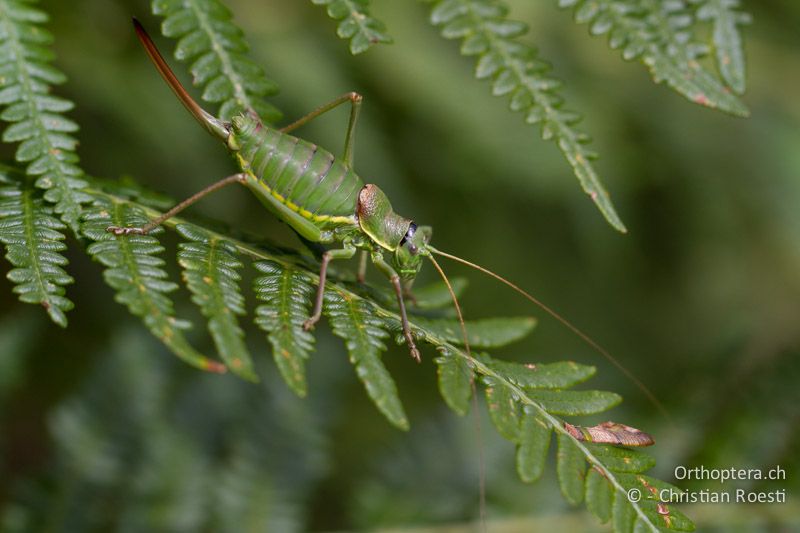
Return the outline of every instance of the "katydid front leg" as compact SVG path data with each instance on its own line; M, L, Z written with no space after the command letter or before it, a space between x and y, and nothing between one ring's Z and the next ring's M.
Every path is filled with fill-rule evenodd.
M403 287L399 276L389 263L385 261L380 253L373 253L371 257L373 264L383 273L387 276L394 287L398 302L401 319L402 331L410 351L411 355L417 362L421 362L421 355L415 343L407 316L403 295Z
M242 173L238 173L227 177L207 187L181 202L162 215L141 227L125 227L109 226L106 231L119 235L128 235L132 234L145 235L169 219L206 196L223 188L228 185L235 183L246 184L246 175Z
M324 298L324 292L327 275L327 269L330 262L335 259L351 259L356 252L356 248L350 244L345 244L343 249L327 251L323 254L319 277L319 283L312 315L303 325L304 330L308 331L314 328L315 324L319 321L321 317Z

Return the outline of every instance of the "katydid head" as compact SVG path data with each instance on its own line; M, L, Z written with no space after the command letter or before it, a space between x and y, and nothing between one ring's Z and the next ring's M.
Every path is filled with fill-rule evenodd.
M421 267L423 255L428 255L427 247L432 235L432 228L428 226L417 226L413 221L395 213L387 197L380 188L373 184L366 184L359 193L357 215L360 227L370 238L374 242L386 250L393 252L392 259L393 266L403 280L410 280L415 278Z
M427 254L426 250L433 230L427 226L418 226L411 220L395 213L386 195L380 188L373 184L367 184L360 190L357 207L357 216L360 227L371 240L382 248L393 253L392 258L393 266L403 280L410 280L416 277L422 264L422 256Z
M423 256L428 255L427 247L432 235L432 228L429 226L417 226L415 223L411 222L407 231L397 247L392 258L393 265L404 280L409 280L415 278L421 268Z

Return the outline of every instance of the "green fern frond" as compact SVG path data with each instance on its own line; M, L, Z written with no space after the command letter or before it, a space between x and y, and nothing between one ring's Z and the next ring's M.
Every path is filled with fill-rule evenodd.
M328 16L334 20L339 21L337 28L337 35L343 39L350 39L350 52L354 55L362 53L369 49L372 45L380 43L393 43L392 39L386 32L386 27L384 23L369 15L369 0L312 0L313 4L326 6Z
M598 518L601 523L606 523L611 519L614 494L609 485L598 470L590 468L586 476L585 487L585 494L587 509Z
M540 390L534 389L528 391L528 396L544 407L549 413L570 416L580 416L596 414L604 412L619 404L623 400L620 396L611 392L595 390L581 391L547 390Z
M52 209L37 197L37 191L26 184L11 182L0 187L0 240L5 246L7 259L15 267L7 275L8 279L16 284L14 291L22 302L41 304L55 323L63 327L67 326L66 312L73 308L73 304L65 295L65 286L75 281L62 268L69 262L61 253L65 248L63 230L67 227L52 215Z
M560 488L564 497L571 505L576 506L583 502L584 492L584 478L586 470L586 462L584 457L581 452L569 437L560 433L557 438L556 471Z
M433 360L437 364L438 382L438 387L441 395L449 407L460 416L466 415L469 409L469 401L472 395L472 384L473 374L467 360L458 356L446 346L436 347L441 355Z
M416 337L435 347L441 355L435 360L439 368L439 388L447 404L461 415L468 411L473 381L484 385L492 421L499 432L517 446L517 468L522 479L531 482L541 475L553 432L562 455L556 468L568 502L584 501L589 509L607 516L609 492L612 496L611 517L623 527L620 531L669 529L690 530L693 524L671 505L656 500L652 488L669 486L642 474L654 465L647 455L631 449L581 440L570 432L559 415L571 416L603 412L619 402L618 395L605 391L567 390L593 376L595 368L570 362L529 365L499 361L487 355L469 355L445 333L452 324L449 318L427 320L443 323L428 329L412 315L412 328ZM300 335L318 279L315 269L297 254L273 252L232 238L223 237L242 254L257 259L257 268L263 275L256 281L256 292L262 303L256 322L277 339L272 345L287 351L280 356L293 360L281 373L295 392L305 391L302 365L312 347L313 337ZM156 217L160 213L120 197L92 190L99 202L87 220L87 235L98 242L90 246L90 254L111 267L106 273L125 300L137 300L131 311L140 315L147 299L157 298L162 308L155 311L173 321L170 302L162 292L175 286L165 281L160 259L152 256L163 249L152 236L115 237L104 230L109 225L140 225L148 217ZM410 427L394 382L380 358L390 331L398 331L399 318L396 312L352 291L333 276L326 283L324 310L335 334L344 339L351 359L373 402L392 424L403 429ZM632 489L641 490L642 502L628 502L626 492ZM595 468L609 486L605 490L587 471ZM135 281L142 279L139 264L150 268L146 285ZM166 227L175 228L185 223L176 217L165 222ZM529 321L505 330L531 329ZM224 238L211 231L203 230L206 238ZM165 337L152 329L166 343L172 342L172 335ZM591 491L585 485L591 479Z
M707 47L694 41L692 33L693 18L683 1L660 2L656 0L635 1L631 0L559 0L560 7L573 7L576 23L588 23L591 35L608 35L609 46L613 49L620 49L625 60L639 59L649 69L656 83L665 82L674 90L694 103L713 108L738 116L747 116L749 112L746 106L710 72L697 61L707 52Z
M516 456L517 473L523 482L531 483L539 479L544 471L551 439L551 429L547 422L530 407L526 407L523 411L523 415L520 421L518 446Z
M698 20L712 22L712 44L715 51L717 69L724 80L736 94L743 94L746 89L745 62L743 40L739 27L750 23L752 19L750 14L739 10L740 4L739 0L690 0L696 7L696 16Z
M161 29L165 36L178 39L174 55L179 61L190 62L194 85L203 89L202 100L220 105L218 115L225 120L239 113L252 110L267 122L275 122L281 118L281 113L264 98L278 92L277 84L267 78L262 68L246 57L248 47L241 29L232 22L232 14L220 0L153 0L151 7L153 13L164 17Z
M52 86L63 83L66 77L50 64L54 57L50 47L54 37L40 26L48 20L46 13L31 6L32 2L19 0L0 0L0 105L5 106L0 118L11 125L3 132L3 142L20 144L16 152L17 161L27 164L26 174L37 177L36 186L46 190L44 198L54 204L56 213L77 235L82 205L92 199L79 190L86 185L75 151L77 140L71 135L79 126L63 115L74 107L71 101L49 94Z
M636 526L637 516L633 506L627 504L624 497L618 497L615 491L613 496L612 519L611 523L613 531L623 533L634 531Z
M106 196L97 194L93 207L86 210L84 217L83 234L94 242L88 246L87 251L92 258L105 266L104 279L116 292L115 300L127 306L131 313L141 318L150 331L180 358L193 366L212 372L225 372L225 367L195 351L181 331L190 327L189 323L175 318L172 302L166 294L178 288L176 284L167 280L167 274L162 268L164 261L158 256L164 249L153 235L116 236L106 231L109 226L139 226L149 221L142 207L123 202L114 202Z
M352 363L355 367L358 376L364 384L368 394L378 408L392 424L403 430L409 430L409 423L399 398L394 381L380 359L380 354L387 349L383 341L389 336L385 329L386 325L385 321L376 316L374 307L362 299L331 291L325 291L324 309L335 335L344 339Z
M256 324L268 333L268 340L272 344L274 360L284 380L291 389L303 398L307 392L305 372L305 363L314 347L314 336L303 329L303 323L310 317L310 302L316 290L308 276L298 269L292 268L282 268L280 264L270 261L261 261L254 264L255 268L264 275L255 279L254 288L257 298L264 303L256 308Z
M239 271L243 266L237 257L238 253L234 246L222 239L190 224L181 224L175 229L183 238L189 241L179 244L178 262L183 268L183 279L193 296L193 300L200 308L202 313L208 320L208 328L214 341L218 353L229 369L238 375L251 381L257 381L250 355L244 341L244 333L238 324L237 317L245 314L244 300L239 287L240 276Z
M471 347L478 349L500 348L524 338L532 331L536 324L536 320L531 317L503 317L466 321L467 338ZM415 317L413 321L423 329L435 333L438 337L458 345L463 345L462 333L459 322L455 319L428 319L421 317Z
M501 385L497 386L490 380L484 380L486 402L492 422L496 429L504 438L513 442L518 441L520 434L519 408L514 399L511 391Z
M441 28L442 35L449 39L462 39L461 51L462 55L477 56L475 75L477 79L490 79L492 83L492 94L496 96L508 96L511 110L523 113L528 124L540 124L542 138L555 142L571 166L582 187L612 226L622 233L626 230L590 161L597 155L586 147L590 137L574 128L580 117L577 113L563 109L563 99L557 94L561 83L549 76L550 66L539 58L536 51L518 40L528 29L524 23L507 19L508 7L496 0L434 0L431 15L432 23Z
M527 397L535 401L549 413L554 414L571 416L597 414L605 411L619 403L622 398L611 392L587 390L565 390L593 376L595 371L594 367L567 362L538 365L513 363L498 361L484 355L481 359L508 382L513 383L525 391ZM519 439L522 410L511 390L501 386L494 378L485 378L487 403L491 417L499 432L509 440L515 441Z
M497 361L485 357L471 362L474 371L479 374L486 385L487 402L494 425L503 436L517 444L517 468L520 476L526 483L538 479L543 470L552 432L557 433L557 472L560 486L566 500L575 506L584 501L590 510L607 509L609 491L613 495L614 503L612 511L615 531L628 532L647 530L656 532L665 529L679 531L693 531L694 524L672 505L659 500L659 491L667 488L678 489L641 473L654 466L654 461L642 452L632 449L577 440L565 428L563 422L556 418L546 404L539 401L536 396L546 391L553 397L563 395L560 412L599 412L609 408L602 403L616 403L611 392L597 395L595 391L568 391L552 389L555 383L572 385L583 381L594 372L593 368L566 362L557 367L546 369L546 365L523 365ZM590 392L589 397L604 398L594 406L583 403L587 396L577 397L563 394L571 392ZM605 489L597 488L598 482L587 475L587 469L596 469L607 485ZM627 494L635 488L641 496L641 502L631 501ZM549 389L537 390L516 383L530 384L538 382ZM545 367L546 378L540 382L537 373ZM598 515L602 520L606 513L598 510ZM510 370L514 378L505 375ZM562 408L569 403L574 407Z
M528 389L564 389L572 387L589 379L597 372L594 366L582 365L569 361L544 364L529 364L523 365L492 359L490 365L507 380L517 386Z

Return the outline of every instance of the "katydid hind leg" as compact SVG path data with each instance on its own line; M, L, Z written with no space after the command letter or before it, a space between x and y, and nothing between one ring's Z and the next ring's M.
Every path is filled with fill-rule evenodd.
M360 111L361 103L363 99L362 95L356 92L350 92L344 94L325 104L324 104L290 124L278 130L283 133L288 133L309 122L323 114L347 102L351 102L351 109L345 139L343 156L342 157L346 164L352 168L353 163L354 141L354 136L355 128Z
M353 167L354 159L355 130L363 98L359 93L353 92L350 93L352 105L346 133L343 156L345 163L351 168Z
M312 330L321 317L324 299L324 293L327 276L327 271L330 261L337 259L350 259L356 252L356 248L350 245L346 245L342 249L326 251L323 255L321 263L318 288L311 316L304 322L303 327L306 331Z
M128 235L132 234L145 235L159 226L166 221L206 196L227 186L234 183L245 184L246 178L245 174L239 173L227 177L212 184L179 203L163 214L140 227L126 227L108 226L107 231L117 235Z

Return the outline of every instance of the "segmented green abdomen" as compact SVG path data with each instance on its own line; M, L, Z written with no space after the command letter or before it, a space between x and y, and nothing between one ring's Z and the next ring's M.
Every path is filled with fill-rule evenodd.
M342 222L341 217L347 217L354 222L359 192L364 183L350 168L327 151L314 144L264 126L253 118L237 116L233 123L235 143L239 148L238 154L244 170L249 170L283 203L312 221L322 223Z

